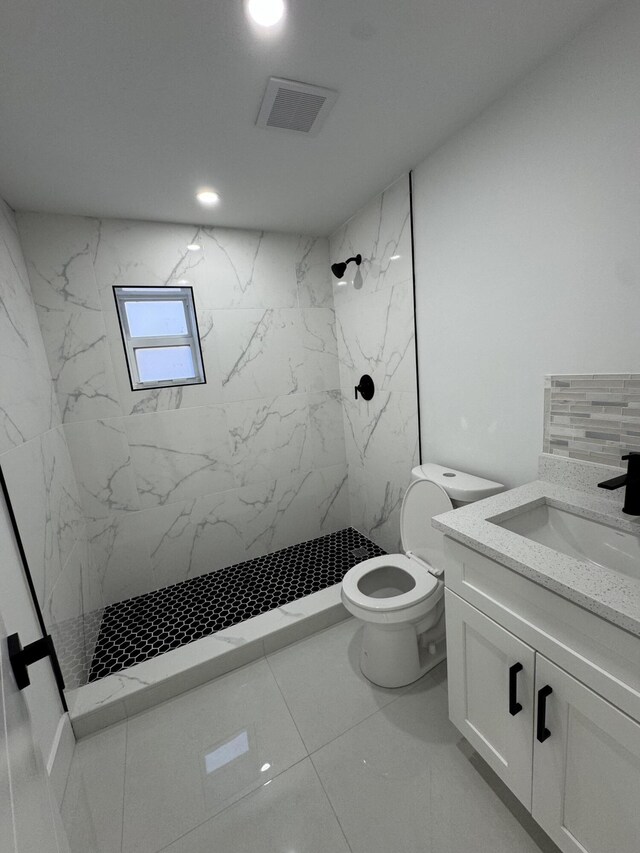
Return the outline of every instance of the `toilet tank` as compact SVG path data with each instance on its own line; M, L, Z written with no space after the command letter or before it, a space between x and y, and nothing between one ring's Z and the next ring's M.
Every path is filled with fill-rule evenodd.
M480 500L498 493L504 490L504 485L496 482L432 463L426 463L411 469L412 480L425 479L440 485L446 491L455 507L459 507Z

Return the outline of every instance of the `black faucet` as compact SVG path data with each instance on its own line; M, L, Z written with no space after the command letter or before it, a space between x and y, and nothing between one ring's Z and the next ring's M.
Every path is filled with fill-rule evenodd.
M614 490L626 485L625 499L622 512L632 515L640 515L640 452L633 451L621 458L628 461L628 469L627 474L599 483L598 487L609 490Z

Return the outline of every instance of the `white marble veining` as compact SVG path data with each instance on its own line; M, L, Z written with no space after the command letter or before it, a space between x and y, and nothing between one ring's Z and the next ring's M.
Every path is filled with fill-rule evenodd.
M343 528L349 524L349 512L346 467L343 463L277 478L271 478L226 491L168 503L134 512L119 512L89 521L87 528L97 571L102 581L105 603L109 604L249 559Z
M131 453L122 418L117 419L84 421L66 424L64 429L75 474L85 518L91 520L108 517L111 513L123 510L135 510L140 508L140 499L136 485L135 474L131 459Z
M304 371L304 358L299 326L299 310L274 308L270 309L253 309L214 312L214 319L218 332L219 352L224 400L228 401L295 393L306 390Z
M152 573L148 542L141 533L140 526L141 512L119 512L87 522L87 534L96 570L101 582L105 605L141 594L157 587Z
M343 430L343 401L341 391L337 390L323 393L308 394L308 406L309 424L306 439L303 460L303 466L308 470L318 470L346 463L344 440L340 442L335 441L335 435Z
M303 307L333 307L333 294L332 277L328 263L329 251L328 239L319 237L300 236L296 248L296 261L295 265L299 304Z
M235 480L232 470L226 413L221 406L207 406L194 409L180 409L124 418L123 427L126 434L141 507L155 506L179 501L206 494L221 492L234 487Z
M225 408L227 416L233 463L233 471L237 485L245 485L273 479L279 475L291 475L302 467L309 430L309 410L307 394L295 394L266 399L245 400L227 404Z
M337 487L336 469L345 465L335 318L327 239L255 231L38 214L20 214L20 229L50 365L60 404L94 563L107 604L349 524L346 487ZM137 391L131 389L112 290L114 285L178 285L193 286L207 382L201 385ZM191 242L200 245L200 251L188 251Z
M360 211L330 238L330 261L341 261L360 252L364 260L359 268L351 263L345 276L346 285L334 284L337 339L346 452L349 472L349 492L352 523L387 551L398 551L400 506L413 467L418 463L418 417L409 203L409 179L406 175ZM370 403L354 396L354 389L365 372L372 376L377 391Z
M403 497L410 480L410 472L399 471L398 476L391 479L369 474L367 470L358 465L348 465L349 475L348 484L352 523L357 529L365 531L367 536L389 553L398 553L402 551L400 533L400 514Z
M0 453L36 437L60 423L60 415L36 313L13 213L6 203L0 199L0 386Z
M413 321L413 284L411 280L405 280L371 293L355 292L348 299L340 300L337 312L337 332L340 343L340 368L343 379L356 386L363 371L362 365L366 363L379 391L402 391L416 395L415 341ZM367 314L362 315L365 301Z
M92 652L91 639L88 646L83 613L98 612L102 605L102 594L87 546L78 491L64 432L52 374L58 363L48 358L39 322L44 314L53 316L63 303L69 306L82 303L85 296L85 281L79 272L90 241L86 241L79 251L72 250L67 263L56 268L56 286L50 286L38 278L38 289L30 284L15 217L7 205L0 201L0 366L2 398L0 409L0 460L46 626L56 639L62 669L69 683L75 683L76 671L85 671ZM42 229L43 250L49 257L65 244L65 225L62 221L61 231ZM32 288L42 297L42 307L34 304ZM67 343L79 331L67 329ZM67 398L59 397L64 407Z
M93 267L99 239L99 221L86 218L61 216L52 217L42 214L20 214L18 218L20 237L24 250L32 289L63 421L70 421L109 417L121 414Z
M320 308L313 307L301 309L301 329L304 366L304 378L305 386L308 391L321 391L339 389L340 383L335 314L332 308Z
M331 262L341 261L360 253L363 259L360 267L361 281L356 278L356 264L349 265L345 276L348 286L333 289L336 308L341 302L377 291L412 278L409 176L405 175L367 205L332 235L330 239L330 250Z
M97 640L103 609L102 589L93 566L91 552L83 530L83 535L76 540L68 560L55 583L50 596L42 608L47 630L52 634L67 690L86 684Z
M86 536L86 531L70 457L62 425L4 454L0 458L38 601L48 630L52 633L66 682L75 686L80 673L87 674L96 638L85 630L85 618L103 608L103 593Z
M349 464L365 469L368 473L408 482L411 467L417 464L418 446L417 416L415 395L402 392L389 392L379 391L370 402L360 399L356 400L346 397L343 404L346 450Z
M394 552L398 550L400 509L404 492L409 484L411 468L418 464L418 440L417 407L415 394L381 391L369 402L345 398L343 405L346 451L349 468L352 523L386 550Z
M348 469L345 463L327 468L317 469L311 473L310 482L310 487L316 498L318 517L320 527L319 536L342 529L350 517L350 512L348 482Z
M137 525L139 536L147 545L153 581L146 586L149 590L158 588L244 560L248 555L245 524L249 516L242 501L243 489L218 494L206 495L191 501L170 504L140 514ZM247 487L249 495L258 487Z
M296 270L299 253L297 236L293 235L219 228L203 228L197 240L202 246L203 262L193 271L192 278L194 283L202 292L203 305L214 309L287 308L297 306L297 283Z
M432 525L447 535L607 620L635 634L640 636L640 580L575 559L495 524L516 514L525 506L533 507L544 503L611 526L624 532L640 537L640 519L623 514L619 505L607 499L545 481L535 481L465 507L434 517Z
M109 290L113 285L126 284L170 285L183 279L194 285L202 295L203 305L210 308L293 307L296 303L296 260L300 253L297 247L298 237L289 235L231 229L117 220L102 220L95 266L98 285L101 290ZM202 248L195 253L186 249L188 244L197 244Z
M62 427L58 427L2 455L2 466L23 541L40 606L46 607L55 584L70 555L75 543L82 531L83 522L74 475Z

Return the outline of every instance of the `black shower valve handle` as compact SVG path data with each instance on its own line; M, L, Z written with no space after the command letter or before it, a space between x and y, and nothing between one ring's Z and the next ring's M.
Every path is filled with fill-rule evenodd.
M369 374L365 374L361 376L359 384L355 386L355 399L358 400L358 392L361 396L365 401L369 401L373 398L375 391L375 386L373 380Z

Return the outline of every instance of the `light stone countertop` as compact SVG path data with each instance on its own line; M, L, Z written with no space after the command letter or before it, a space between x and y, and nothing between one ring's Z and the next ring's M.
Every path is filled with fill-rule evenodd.
M433 517L433 526L444 534L632 633L640 637L640 572L637 579L566 555L495 524L536 506L546 504L640 537L640 518L623 514L619 503L549 482L538 480L486 499Z

